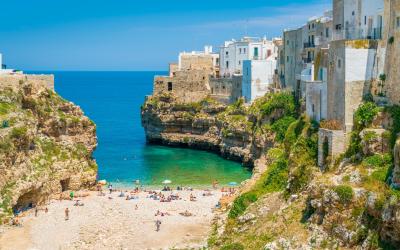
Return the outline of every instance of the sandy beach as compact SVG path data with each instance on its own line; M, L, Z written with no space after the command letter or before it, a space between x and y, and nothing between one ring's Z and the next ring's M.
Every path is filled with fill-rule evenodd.
M212 191L210 196L202 196L206 191L200 190L193 191L173 191L161 192L166 196L176 193L182 199L164 202L150 198L148 192L141 192L135 195L136 199L128 200L124 197L119 197L120 192L114 192L110 195L101 196L96 192L88 192L89 196L79 199L83 206L74 206L75 201L65 200L53 200L47 205L48 213L40 209L36 218L34 208L26 212L20 218L22 227L0 227L0 249L4 250L33 249L47 250L60 249L160 249L183 248L199 248L205 245L213 216L213 209L223 194L219 191ZM69 220L65 220L65 208L70 210ZM156 219L161 221L160 231L156 231ZM192 216L180 215L186 211L190 212ZM191 194L195 196L197 201L190 201ZM164 216L156 215L157 211L164 212Z

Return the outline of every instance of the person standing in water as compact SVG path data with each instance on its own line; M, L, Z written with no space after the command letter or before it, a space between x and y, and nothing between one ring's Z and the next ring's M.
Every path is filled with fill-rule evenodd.
M69 220L69 210L67 207L65 210L65 220Z

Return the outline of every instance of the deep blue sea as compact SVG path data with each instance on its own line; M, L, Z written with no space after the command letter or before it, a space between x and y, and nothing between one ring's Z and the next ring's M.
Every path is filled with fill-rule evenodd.
M161 185L162 180L169 179L173 184L190 185L208 185L216 178L220 183L239 182L250 177L250 172L242 167L239 163L228 161L212 153L188 149L172 148L161 146L147 145L140 119L140 107L143 103L146 95L152 94L152 84L154 75L164 74L168 72L75 72L67 71L59 72L28 72L32 73L50 73L55 75L55 90L64 98L80 106L88 117L97 124L98 147L94 154L99 167L99 179L105 179L117 185L127 185L132 184L134 180L140 180L142 184L155 185Z

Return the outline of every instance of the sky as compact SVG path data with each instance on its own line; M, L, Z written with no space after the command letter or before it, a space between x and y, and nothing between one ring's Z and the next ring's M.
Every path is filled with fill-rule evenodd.
M177 60L177 56L180 51L202 50L205 45L213 45L216 52L225 40L238 39L243 36L274 37L281 37L283 29L301 27L310 17L322 15L324 11L331 9L331 0L249 0L245 1L225 0L57 0L12 0L0 2L0 51L3 55L4 63L10 68L25 70L94 70L102 71L167 70L168 63Z

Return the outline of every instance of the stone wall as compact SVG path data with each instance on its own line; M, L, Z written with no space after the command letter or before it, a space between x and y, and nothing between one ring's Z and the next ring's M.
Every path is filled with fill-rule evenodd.
M396 0L385 0L385 4L384 19L385 21L384 28L385 26L382 43L386 48L385 72L386 76L386 81L384 87L384 91L386 94L390 103L393 104L400 104L400 59L400 27L397 27L397 23L396 19L400 16L400 1Z
M330 130L320 128L318 134L319 138L318 139L318 164L321 168L325 168L329 162L334 162L336 158L346 151L346 135L343 130ZM326 151L327 148L327 153Z
M177 71L175 77L163 76L156 76L154 80L153 91L153 95L159 95L163 93L170 92L174 94L179 102L187 103L200 101L206 97L211 93L209 82L209 75L208 71L202 70L191 70L189 71Z
M0 86L1 88L8 87L15 89L25 82L29 82L34 84L38 84L40 85L51 89L54 90L54 75L41 75L21 74L0 74Z
M174 77L176 74L176 73L179 69L179 65L176 63L170 63L169 66L169 75L170 77Z
M234 77L226 78L210 78L210 82L211 96L213 98L216 100L226 104L232 103L239 99L242 95L242 76L232 76Z
M214 59L212 55L195 55L190 54L186 55L181 55L180 60L180 70L208 70L212 72L214 69Z

